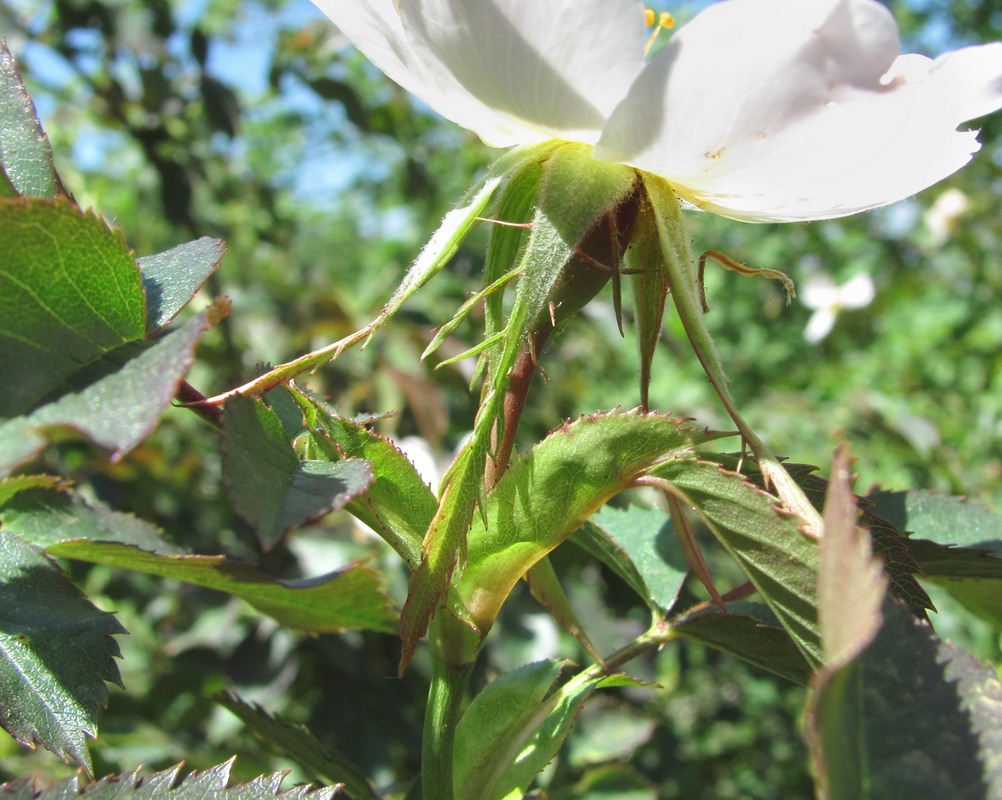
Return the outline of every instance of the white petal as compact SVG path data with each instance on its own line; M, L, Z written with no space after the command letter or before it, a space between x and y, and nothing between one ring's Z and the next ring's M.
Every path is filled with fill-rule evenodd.
M873 299L875 295L875 287L871 276L867 273L859 273L839 288L839 304L845 308L862 308L868 305Z
M638 0L398 0L409 39L437 81L448 102L434 107L443 115L479 133L489 143L498 144L499 137L481 129L471 117L470 98L504 121L510 129L534 140L557 138L595 143L607 119L644 66L643 51L645 32L642 3Z
M933 61L911 56L898 59L897 29L887 9L873 0L728 0L707 9L680 30L640 76L610 120L596 150L596 157L620 161L666 177L683 198L706 210L749 221L786 221L837 217L894 202L927 187L962 167L979 147L973 132L957 132L959 123L1002 107L1002 43L965 49Z
M836 313L830 309L819 309L812 314L804 331L804 339L810 343L815 343L820 341L826 337L832 330L836 317Z
M807 307L813 309L831 308L837 304L839 297L839 290L833 281L826 275L810 275L798 290L798 299Z
M474 0L313 0L370 61L401 86L447 118L478 134L487 144L504 147L556 138L595 143L606 119L643 67L644 24L641 0Z
M400 15L393 0L313 0L314 3L371 62L395 82L434 108L445 100L426 67L407 40Z

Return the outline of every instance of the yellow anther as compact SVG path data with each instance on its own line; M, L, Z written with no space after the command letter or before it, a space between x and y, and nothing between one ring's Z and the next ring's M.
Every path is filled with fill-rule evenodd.
M649 53L660 32L674 27L675 21L672 15L668 12L661 12L657 15L652 9L646 8L644 12L645 18L645 25L648 27L655 26L654 30L646 43L644 50L645 58Z

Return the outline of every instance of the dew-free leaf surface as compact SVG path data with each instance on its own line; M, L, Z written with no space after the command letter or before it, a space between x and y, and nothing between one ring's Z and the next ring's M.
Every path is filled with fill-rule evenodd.
M98 714L109 698L105 681L121 683L115 660L120 651L113 635L126 632L113 616L94 607L49 558L16 535L0 530L0 723L14 738L30 746L42 746L65 758L73 758L91 772L85 737L96 735Z

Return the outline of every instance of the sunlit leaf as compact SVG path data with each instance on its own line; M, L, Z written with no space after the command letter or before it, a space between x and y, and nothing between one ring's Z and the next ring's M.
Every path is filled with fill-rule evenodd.
M111 350L127 342L143 338L145 331L145 302L139 272L123 237L92 213L83 213L67 199L30 198L0 201L0 247L5 255L0 268L0 373L19 377L10 381L0 398L0 418L17 416L31 411L48 395L61 387L64 381Z
M672 527L670 516L658 509L645 509L634 506L624 510L607 507L601 509L573 538L615 570L651 608L661 612L669 611L675 603L688 571L688 566Z
M227 487L235 509L254 526L264 547L272 548L289 529L342 507L351 499L366 489L373 477L368 463L358 460L300 460L288 439L276 413L260 399L235 397L227 403L223 418L224 438L224 465Z
M135 547L113 543L73 540L55 543L46 549L49 554L171 578L231 594L243 599L259 611L272 617L288 627L315 633L360 629L387 632L395 630L396 618L388 597L383 593L378 574L362 564L352 564L327 575L297 580L277 580L253 565L230 560L222 556L167 556L146 552Z
M121 683L115 660L120 651L112 635L126 632L114 617L95 608L70 582L60 569L34 546L3 530L0 537L0 723L12 736L30 747L42 746L63 757L71 757L92 771L84 736L96 736L98 713L108 701L106 681Z
M876 493L870 498L875 504L877 512L902 529L913 534L907 541L909 550L921 570L922 578L942 587L972 612L995 624L1002 624L1002 516L995 509L959 498L923 491Z
M38 121L33 102L24 87L18 67L6 44L0 45L0 162L5 178L1 183L21 195L53 198L64 193L53 162L51 147ZM0 195L11 196L9 192L0 191Z
M31 543L44 548L59 541L74 539L86 539L132 545L148 551L169 555L181 554L181 550L167 541L156 527L132 515L111 510L98 501L88 500L75 493L34 488L20 493L5 503L0 499L0 523L5 531L16 533Z
M339 794L339 786L314 789L308 786L298 786L283 791L281 786L286 774L278 773L263 775L248 782L229 785L232 760L200 772L193 772L180 778L182 764L156 773L142 774L139 770L120 776L106 777L95 783L85 784L75 777L49 787L36 786L28 779L0 786L0 791L12 800L64 800L71 797L84 797L90 800L147 800L152 797L167 800L294 800L329 800Z
M637 479L665 461L691 458L695 446L716 436L706 430L690 428L677 418L654 414L618 413L588 416L560 428L510 467L488 498L485 518L476 518L470 532L468 562L459 583L459 592L471 616L483 632L489 630L497 613L512 587L534 563L560 544L609 499L634 484Z
M219 265L225 251L225 244L217 239L203 237L197 240L180 245L165 252L140 258L137 262L146 294L147 310L146 328L148 332L156 331L168 324L189 301Z

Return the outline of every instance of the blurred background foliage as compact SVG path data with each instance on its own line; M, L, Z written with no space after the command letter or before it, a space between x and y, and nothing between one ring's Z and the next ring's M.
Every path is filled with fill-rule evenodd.
M207 336L190 382L209 395L233 386L263 368L339 338L372 318L436 224L494 155L464 132L436 117L369 66L305 0L0 0L0 28L21 64L69 191L119 226L140 256L204 235L225 239L229 254L203 297L226 294L235 301L231 319ZM983 149L969 168L917 197L855 219L802 225L747 225L694 213L689 219L697 253L713 247L745 263L787 270L800 285L823 276L838 285L861 273L872 277L876 296L866 307L841 310L829 335L814 343L803 336L813 310L797 300L785 307L782 287L709 267L706 279L711 325L744 415L778 453L824 467L836 442L848 439L857 458L858 488L932 488L998 505L1002 497L1002 232L1002 115L981 121ZM403 680L394 678L399 643L378 635L300 637L209 591L77 565L73 573L99 605L115 611L131 635L122 639L126 693L115 689L93 753L99 774L180 761L202 769L238 752L237 775L293 766L261 748L232 715L205 699L226 689L310 729L354 758L383 791L403 792L416 771L427 670L419 657ZM812 794L797 722L804 690L694 644L674 644L632 671L665 687L596 698L543 782L552 798L790 798ZM158 523L176 542L202 553L224 552L259 561L276 576L316 575L362 556L385 568L393 595L401 600L407 576L379 544L337 514L263 554L250 531L230 510L221 478L218 434L189 413L175 408L150 440L119 464L77 445L53 450L51 466L109 504ZM438 369L418 357L438 326L478 285L484 231L363 351L352 351L308 381L348 414L395 412L378 423L392 437L422 436L444 461L471 425L476 408L468 363ZM524 423L525 447L569 416L638 402L636 341L618 336L610 297L602 297L552 346ZM935 54L963 44L1002 39L1002 12L992 0L902 0L892 3L908 50ZM600 650L609 651L641 631L645 616L621 584L573 548L561 548L555 564ZM654 370L652 405L715 426L727 426L677 324L668 320ZM486 654L483 679L544 655L581 656L526 594L513 597ZM957 614L938 594L937 628L998 665L1000 632ZM37 770L47 780L71 771L47 754L29 754L7 739L0 741L0 772L5 780ZM479 339L475 320L434 358L461 352ZM725 589L739 578L710 543L706 551ZM698 4L670 9L682 22ZM694 585L687 602L705 599Z

